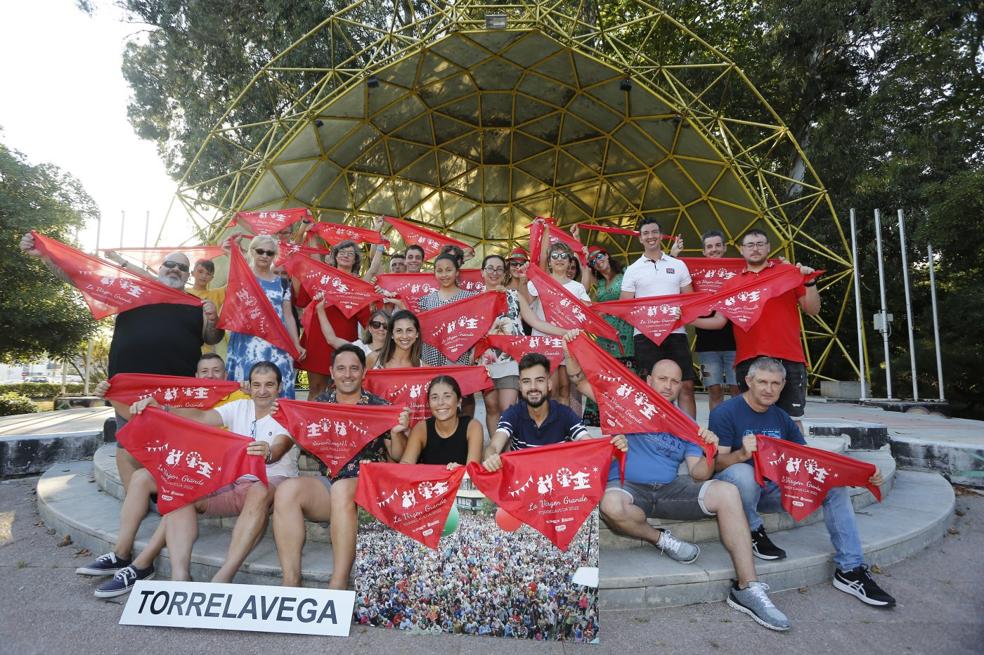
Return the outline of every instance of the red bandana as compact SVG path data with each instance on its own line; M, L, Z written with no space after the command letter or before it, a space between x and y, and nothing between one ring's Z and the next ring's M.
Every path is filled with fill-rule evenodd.
M780 296L804 283L820 276L825 271L819 270L805 277L796 267L790 264L778 264L756 275L738 276L726 284L716 293L708 297L708 307L723 314L737 327L745 331L752 327L761 316L766 304L771 298Z
M287 352L296 360L299 355L282 321L281 321L254 274L237 248L232 248L232 253L226 294L218 324L219 328L263 338L271 344Z
M32 230L35 247L51 264L61 271L82 294L94 318L99 319L145 305L160 304L177 304L201 306L202 300L190 294L136 274L86 254L59 241L41 235Z
M434 309L422 312L418 316L421 327L421 337L424 342L436 348L449 359L453 361L457 360L481 338L488 334L496 318L507 311L506 298L504 292L487 292L456 301Z
M303 219L308 219L313 216L308 208L292 208L291 209L260 211L238 212L229 224L230 228L241 223L255 234L262 234L273 235Z
M159 404L202 409L211 409L221 400L240 389L239 382L178 376L129 373L120 373L109 379L110 389L104 398L128 405L147 397L153 397Z
M537 217L544 219L540 221L535 221L528 226L530 233L530 246L531 258L533 262L539 262L542 245L543 234L546 233L549 239L548 248L556 243L561 242L567 245L579 259L583 267L587 264L586 257L583 251L583 244L562 228L556 227L554 219L547 217Z
M559 283L531 262L527 270L527 276L537 290L546 321L558 327L566 329L582 329L591 333L618 342L618 335L615 329Z
M154 269L158 268L166 259L167 255L178 252L186 255L193 264L200 260L212 260L227 254L220 246L176 246L178 247L128 248L112 248L102 249L103 252L112 251L138 261L145 266Z
M377 275L376 284L381 288L396 294L407 307L415 313L419 312L419 300L424 296L438 289L438 284L433 274L424 272L425 273L390 273Z
M626 321L659 346L669 334L681 325L682 312L681 308L685 301L692 303L701 301L706 294L681 294L610 301L592 304L592 309L598 312L619 317Z
M458 284L460 288L467 291L484 292L486 289L481 269L459 269Z
M246 450L252 439L221 429L169 414L158 408L150 407L131 419L116 435L118 442L145 467L157 482L158 508L162 515L196 501L232 483L242 476L251 474L267 485L266 467L262 457L247 455Z
M746 264L744 258L719 258L685 257L680 258L686 265L691 275L693 289L698 292L716 292L726 283L735 277L742 271L746 269Z
M714 459L716 447L703 441L699 436L699 428L693 420L669 402L586 336L583 334L568 344L569 353L577 360L593 390L601 417L601 429L605 435L664 432L694 443L703 449L708 460Z
M289 258L297 254L307 257L312 255L321 256L325 256L331 252L325 249L308 247L293 243L284 241L279 241L279 254L274 266L283 266Z
M493 383L484 366L443 366L441 367L422 367L377 369L367 370L363 387L368 391L381 397L391 404L409 408L411 413L410 420L411 426L431 415L426 395L427 387L431 380L440 375L449 375L457 381L464 397L492 387Z
M511 515L539 531L561 550L566 551L581 525L603 496L612 456L623 456L606 439L589 439L579 441L526 449L501 455L502 468L495 472L489 472L476 462L468 464L467 469L473 484L493 502Z
M383 300L376 292L374 285L359 278L331 266L303 256L291 257L284 266L292 277L298 280L302 286L312 298L319 292L323 292L326 299L326 306L334 304L346 318L351 318L373 302Z
M394 227L402 237L406 246L419 245L424 251L426 260L436 257L445 245L454 245L459 247L463 250L467 250L472 247L463 242L448 237L435 231L413 224L407 221L391 217L384 217L385 221Z
M639 232L634 230L622 228L586 223L579 224L579 229L585 229L615 234L634 236L639 236Z
M329 222L318 222L310 229L309 234L313 236L319 236L326 242L334 246L346 240L351 240L357 243L390 244L379 232L371 229Z
M373 406L285 400L277 400L278 411L272 417L286 427L297 444L315 456L325 464L331 477L337 475L339 471L371 441L383 434L398 423L403 408L396 406Z
M367 511L388 526L432 549L437 547L445 524L466 469L462 466L452 471L441 465L370 463L365 463L360 466L355 501Z
M846 456L762 435L756 435L756 449L753 453L756 481L764 487L766 478L775 482L781 490L783 508L798 522L820 508L830 488L848 486L866 487L880 503L881 497L880 489L869 482L869 478L876 473L876 466Z
M542 354L547 357L551 365L551 370L557 366L563 364L565 357L563 346L563 340L559 337L541 336L486 335L476 346L475 355L476 359L489 348L494 348L501 351L518 362L527 353L534 352Z

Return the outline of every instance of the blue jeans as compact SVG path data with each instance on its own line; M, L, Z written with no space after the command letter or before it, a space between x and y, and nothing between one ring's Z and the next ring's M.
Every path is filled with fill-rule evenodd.
M854 569L864 563L862 547L849 490L845 487L835 487L830 490L823 502L824 519L835 553L834 561L838 568L844 571ZM761 528L763 521L758 512L782 512L780 488L774 483L768 480L765 487L760 487L755 479L753 466L745 463L736 463L716 475L714 478L732 483L738 488L751 531Z

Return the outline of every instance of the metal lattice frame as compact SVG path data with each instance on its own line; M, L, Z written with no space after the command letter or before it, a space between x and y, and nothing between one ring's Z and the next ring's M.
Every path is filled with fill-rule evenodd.
M437 227L475 244L478 255L502 251L527 237L526 225L537 215L555 216L561 225L585 221L632 227L641 216L659 216L664 231L681 234L692 249L706 229L721 229L730 244L752 225L771 233L776 253L829 270L822 283L826 303L838 306L804 325L808 357L816 378L833 352L858 369L837 334L851 295L851 254L829 196L789 130L735 63L664 12L640 0L592 16L594 3L524 0L507 4L484 2L366 2L359 0L324 21L263 67L227 110L184 173L177 196L204 235L216 239L237 210L310 206L321 219L367 225L376 214L395 215ZM262 122L236 123L237 108L270 91L290 100L281 113ZM231 148L242 153L242 166L213 178L201 172L209 153ZM614 251L628 257L639 249L636 243L591 232ZM328 56L324 64L299 67L288 63L307 47ZM487 14L505 14L507 29L486 29Z

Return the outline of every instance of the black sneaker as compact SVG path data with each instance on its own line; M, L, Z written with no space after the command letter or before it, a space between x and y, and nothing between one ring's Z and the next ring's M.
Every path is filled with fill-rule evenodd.
M99 557L89 564L76 569L75 574L95 576L106 576L113 575L121 569L130 565L131 561L130 559L118 557L114 552L109 552Z
M760 526L760 528L751 532L751 537L753 554L759 559L768 560L778 560L786 558L786 552L774 544L770 539L764 530L764 526Z
M855 596L863 602L873 606L889 608L894 606L896 602L894 598L881 589L869 574L867 566L863 565L846 572L836 568L832 586L842 591Z
M155 574L155 570L152 565L145 569L139 569L131 565L121 569L114 575L113 579L102 584L94 591L94 595L98 598L109 598L119 596L128 593L132 588L137 580L143 580L152 579Z

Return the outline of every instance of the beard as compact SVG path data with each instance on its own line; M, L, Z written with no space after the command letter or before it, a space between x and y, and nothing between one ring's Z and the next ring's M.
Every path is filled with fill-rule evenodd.
M161 283L171 288L176 289L183 289L185 285L183 280L181 278L177 278L167 275L158 278Z
M542 406L548 399L546 394L541 394L537 401L531 401L528 397L524 397L524 401L526 402L528 406L534 408L538 408Z

